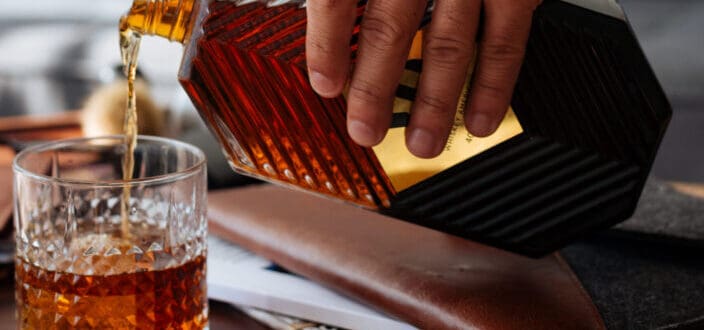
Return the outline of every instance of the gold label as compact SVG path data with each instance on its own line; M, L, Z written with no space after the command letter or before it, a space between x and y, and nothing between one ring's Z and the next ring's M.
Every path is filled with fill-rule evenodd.
M409 152L405 145L405 129L420 74L420 45L422 45L422 32L419 32L414 41L413 46L394 104L394 117L392 127L383 141L373 149L377 157L397 192L406 189L467 159L477 155L523 132L522 128L512 108L509 108L501 124L495 133L490 136L482 138L472 136L464 126L464 116L473 70L469 71L464 86L448 141L443 152L438 156L432 159L423 159L416 157Z

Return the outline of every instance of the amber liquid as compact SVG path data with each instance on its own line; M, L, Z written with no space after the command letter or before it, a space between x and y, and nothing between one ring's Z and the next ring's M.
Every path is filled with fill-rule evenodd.
M231 163L236 170L271 181L282 183L342 199L370 208L389 206L389 199L395 192L372 150L358 146L346 135L345 98L326 99L319 97L309 86L305 62L305 40L306 12L297 3L272 6L260 2L238 5L234 2L200 1L201 21L195 22L194 32L186 46L186 57L180 76L181 83L204 118L227 150ZM365 6L360 3L357 14L362 15Z
M48 271L34 266L19 258L16 259L16 293L19 306L19 326L23 329L203 329L207 324L207 303L205 269L205 257L200 257L179 267L164 270L137 272L105 276L90 276Z
M125 152L122 162L123 180L126 182L132 179L134 168L134 152L137 143L138 125L135 84L138 60L139 49L141 42L141 35L137 33L124 24L120 25L120 45L121 55L128 86L127 104L123 127L125 143ZM129 240L129 208L130 192L131 186L126 183L123 192L121 204L122 226L122 234L124 239Z

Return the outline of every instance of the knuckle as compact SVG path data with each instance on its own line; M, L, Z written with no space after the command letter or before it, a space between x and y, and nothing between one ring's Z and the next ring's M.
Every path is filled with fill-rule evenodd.
M346 48L339 48L339 44L327 37L323 36L314 36L312 35L306 39L306 52L309 58L313 58L315 60L321 60L326 61L333 60L341 56L341 51L346 51Z
M510 6L521 11L527 11L531 12L535 10L543 1L544 0L523 0L519 1L513 0L501 0L502 3L508 6Z
M383 98L380 88L373 84L366 81L361 81L356 79L351 82L349 89L350 97L355 98L366 103L380 103Z
M497 98L503 97L508 94L507 87L503 81L496 75L483 75L474 80L473 84L473 88L477 88L482 90L482 92L486 93L490 96Z
M306 43L306 63L309 68L319 72L336 72L335 63L339 62L337 56L335 56L335 51L331 44L323 39L313 38L308 38Z
M388 17L378 13L379 14L368 14L364 19L362 23L362 31L360 34L360 38L365 43L369 45L380 49L395 48L402 44L405 39L404 30L401 25L389 16Z
M421 93L415 100L423 109L426 114L433 116L446 116L450 113L451 105L446 99L437 97L423 93Z
M332 49L329 42L327 42L321 38L309 37L307 40L307 47L308 47L307 51L312 53L316 53L318 55L327 55L331 53Z
M341 0L318 0L316 1L318 5L319 6L325 10L332 10L341 5L342 2L345 2Z
M424 50L424 57L436 64L442 66L447 69L453 69L458 65L462 64L469 61L471 56L471 51L472 45L464 40L455 37L433 36L428 36Z
M517 42L507 35L502 34L501 36L495 37L490 40L487 40L482 46L482 56L484 56L488 59L496 61L507 61L509 62L520 61L523 56L525 46Z
M355 2L356 4L356 0L313 0L315 1L311 1L318 9L327 11L331 11L336 10L341 7L345 7L346 8L350 3Z

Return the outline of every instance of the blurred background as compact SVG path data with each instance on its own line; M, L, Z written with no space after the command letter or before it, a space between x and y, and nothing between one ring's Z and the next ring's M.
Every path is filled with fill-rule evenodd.
M0 117L34 114L56 113L83 108L88 95L92 94L98 87L115 81L119 76L115 68L120 62L117 37L117 21L132 3L128 0L108 0L96 1L74 0L44 0L22 1L3 0L0 4ZM676 181L704 182L704 61L700 58L704 51L704 2L695 0L622 0L622 4L654 69L671 101L674 111L673 119L655 165L654 174L660 178ZM186 97L178 85L176 77L181 57L182 46L157 38L145 38L140 57L140 69L151 85L151 94L159 107L167 110L170 133L212 151L213 155L219 154L214 141L210 140ZM222 159L211 159L210 171L212 175L234 180Z

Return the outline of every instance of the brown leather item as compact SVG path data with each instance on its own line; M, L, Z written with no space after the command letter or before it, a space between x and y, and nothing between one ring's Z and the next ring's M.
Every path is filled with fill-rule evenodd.
M12 170L9 165L0 164L0 231L6 227L10 222L13 210L13 197L12 193L13 189L13 179Z
M34 115L22 116L0 117L0 142L24 142L52 140L66 138L74 138L82 136L79 111L68 111L49 115ZM13 182L12 171L12 161L15 154L11 147L6 145L0 145L0 231L4 230L6 225L11 225L12 201Z
M210 193L209 202L211 233L230 239L294 272L305 276L424 329L603 329L604 325L597 310L566 263L556 254L538 260L526 258L325 199L269 185L262 185Z
M8 147L0 145L0 233L10 222L12 215L12 160L16 153Z
M28 141L35 140L51 140L77 137L82 135L80 119L80 112L76 111L69 111L47 115L32 115L22 116L0 117L0 140Z

